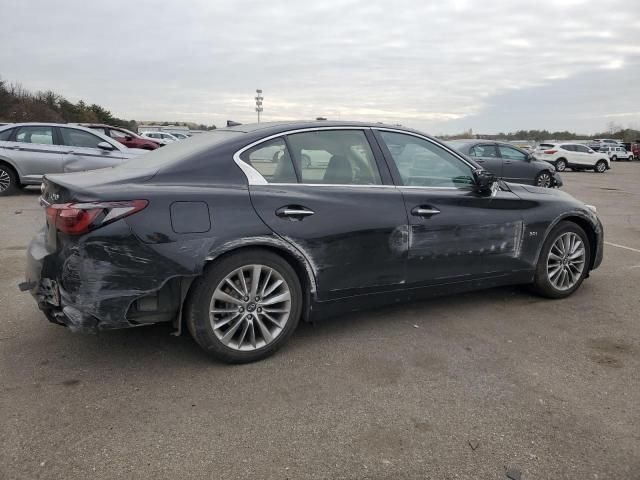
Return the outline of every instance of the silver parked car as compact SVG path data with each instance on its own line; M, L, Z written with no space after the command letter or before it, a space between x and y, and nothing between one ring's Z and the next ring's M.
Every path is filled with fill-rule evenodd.
M0 127L0 195L10 194L21 186L40 184L43 175L48 174L84 171L114 166L147 151L140 149L131 149L102 134L86 128L73 125L48 123L19 123Z

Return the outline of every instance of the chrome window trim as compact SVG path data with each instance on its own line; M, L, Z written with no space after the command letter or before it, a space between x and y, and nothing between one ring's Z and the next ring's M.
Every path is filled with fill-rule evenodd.
M240 157L245 151L258 145L276 138L291 134L316 131L339 130L359 130L361 131L370 130L370 127L364 127L346 126L342 127L336 126L328 126L326 127L311 127L300 129L295 129L282 132L263 138L249 144L235 152L233 156L233 160L243 172L247 178L249 185L277 185L274 183L269 183L254 167L243 161ZM295 183L281 183L278 185L307 185L297 182ZM318 184L325 186L327 184Z
M460 154L448 147L435 142L423 135L418 134L409 131L383 127L339 126L327 126L325 127L310 127L306 128L289 130L268 136L255 141L241 148L233 154L233 159L237 166L242 170L246 177L249 185L290 186L323 187L336 188L334 187L365 188L400 188L419 189L442 190L467 190L467 188L451 187L415 186L376 184L367 185L355 184L329 184L291 183L270 183L253 167L249 164L243 161L240 157L245 151L265 142L290 134L318 131L343 130L378 130L410 135L427 141L446 150L467 165L472 171L478 169L464 159Z

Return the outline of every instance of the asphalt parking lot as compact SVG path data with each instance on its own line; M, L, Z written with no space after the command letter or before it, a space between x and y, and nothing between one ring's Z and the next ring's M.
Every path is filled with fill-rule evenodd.
M565 190L596 207L605 227L605 254L603 264L572 298L555 302L539 298L520 288L502 288L343 316L312 326L303 324L280 353L259 363L231 367L210 361L188 336L173 337L164 325L84 336L48 323L28 294L20 293L26 245L44 221L35 190L0 199L0 479L229 478L356 478L501 479L520 474L521 479L640 479L640 163L617 162L607 174L564 172Z

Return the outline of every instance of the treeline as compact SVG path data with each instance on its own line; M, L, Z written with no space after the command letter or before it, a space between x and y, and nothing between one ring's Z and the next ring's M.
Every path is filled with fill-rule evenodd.
M9 84L0 79L0 122L8 122L12 123L23 122L87 123L104 123L123 127L133 130L137 128L136 122L122 119L113 116L110 111L96 104L87 105L83 100L75 103L69 101L61 95L49 90L33 93L16 83Z
M88 104L81 100L75 103L69 101L61 95L50 90L33 93L16 83L8 83L0 78L0 123L39 122L68 123L101 123L123 127L135 131L139 124L134 120L127 120L115 117L110 111L96 104ZM202 124L174 122L170 125L178 125L183 124L193 129L210 130L216 127ZM167 126L170 122L158 122L159 124Z

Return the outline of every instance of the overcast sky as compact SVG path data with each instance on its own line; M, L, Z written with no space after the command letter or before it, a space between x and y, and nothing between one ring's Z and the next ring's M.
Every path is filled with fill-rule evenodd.
M244 122L255 121L254 98L256 88L264 89L264 120L275 120L323 117L400 123L435 133L450 133L468 129L488 133L535 128L578 130L587 133L605 129L609 122L640 128L640 1L529 0L525 1L325 0L306 1L212 0L152 1L118 0L4 0L0 22L0 77L32 89L52 89L69 98L102 105L120 117L139 120L173 120L222 125L229 119Z

